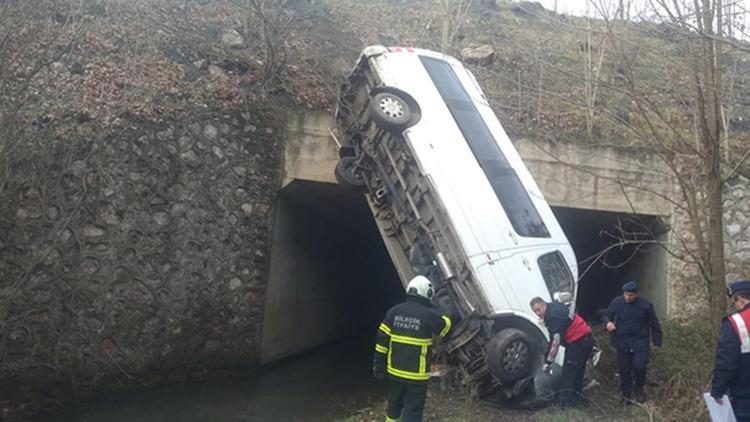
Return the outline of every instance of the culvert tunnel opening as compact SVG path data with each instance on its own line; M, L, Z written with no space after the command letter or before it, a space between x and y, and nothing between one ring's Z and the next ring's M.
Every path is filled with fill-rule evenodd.
M346 190L335 184L295 180L281 190L277 199L269 278L266 289L261 354L262 363L272 362L308 351L320 346L355 336L370 334L374 340L376 328L388 308L404 299L404 290L362 194Z
M354 336L374 335L377 325L389 307L403 300L404 291L362 194L348 191L335 184L296 180L282 189L277 199L269 281L267 286L262 337L261 363L270 363ZM622 284L630 280L638 280L642 295L654 303L657 313L663 316L667 308L667 254L653 240L666 240L666 229L658 216L631 214L561 207L552 207L579 260L578 312L590 322L600 321L600 313L621 290ZM640 241L616 247L622 233L640 233ZM606 254L596 261L591 258L605 250Z
M575 252L578 262L579 281L577 299L577 311L585 319L591 322L601 321L600 312L606 308L614 297L622 294L622 286L626 281L637 280L642 296L652 302L658 315L662 318L667 312L667 252L655 242L666 242L667 229L659 216L644 215L561 207L553 207L553 211Z

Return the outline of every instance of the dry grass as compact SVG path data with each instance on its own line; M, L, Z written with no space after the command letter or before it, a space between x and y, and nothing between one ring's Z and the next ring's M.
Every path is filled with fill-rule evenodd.
M600 385L587 391L587 404L577 409L564 410L553 406L536 412L492 407L475 399L470 392L463 389L443 389L436 383L430 387L424 421L442 422L497 421L584 422L607 421L611 422L628 421L673 421L706 420L708 416L701 394L706 391L712 371L714 343L709 324L680 325L672 322L664 322L664 347L652 350L652 357L649 368L647 392L649 399L645 404L628 406L622 403L619 393L616 363L606 333L596 329L598 344L604 351L597 373L597 380ZM351 416L340 422L366 422L382 420L384 408L383 404L353 411Z

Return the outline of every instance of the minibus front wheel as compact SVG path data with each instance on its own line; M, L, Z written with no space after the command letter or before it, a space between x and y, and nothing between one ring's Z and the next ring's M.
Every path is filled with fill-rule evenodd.
M486 349L488 366L492 374L503 383L512 383L521 379L529 376L532 370L534 362L534 350L531 339L525 332L514 328L507 328L499 331L489 342Z

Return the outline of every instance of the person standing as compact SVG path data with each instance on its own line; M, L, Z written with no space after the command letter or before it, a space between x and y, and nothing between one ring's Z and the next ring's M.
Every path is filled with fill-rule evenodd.
M727 293L734 307L737 311L722 320L719 339L716 350L714 371L710 394L719 404L723 404L723 395L727 393L738 422L750 422L750 280L741 280L730 284Z
M626 404L631 404L633 399L640 404L646 400L645 388L647 369L649 359L650 339L656 347L661 347L662 341L662 331L652 303L640 297L637 282L631 281L624 284L622 288L623 294L617 297L611 302L603 316L603 320L610 335L612 344L616 351L621 393Z
M434 292L430 280L423 276L416 276L407 284L407 296L405 302L391 308L378 328L373 363L373 374L376 379L389 379L386 422L421 422L427 391L427 386L430 376L430 351L433 336L445 337L451 327L451 321L448 316L439 314L432 305L431 300Z
M593 336L588 325L579 315L574 313L565 305L555 301L548 303L538 296L530 300L530 305L534 313L543 320L548 330L550 338L549 348L542 371L548 374L562 344L565 348L565 358L562 373L561 387L558 394L558 399L562 407L574 407L578 405L582 396L583 382L587 360L591 356L593 348Z

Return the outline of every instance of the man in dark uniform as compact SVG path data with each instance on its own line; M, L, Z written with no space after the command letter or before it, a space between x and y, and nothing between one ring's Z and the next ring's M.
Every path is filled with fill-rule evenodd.
M662 333L660 324L653 307L652 303L639 296L637 282L631 281L622 285L623 295L617 297L611 302L603 316L607 331L611 334L611 342L617 353L617 360L621 392L626 404L630 404L633 398L640 403L646 400L644 389L649 358L649 342L650 338L656 347L660 347L662 342Z
M574 407L578 405L582 396L583 382L587 360L591 356L593 348L593 337L588 325L579 315L574 313L565 305L555 301L548 303L538 296L531 300L530 305L535 314L544 321L550 336L549 350L545 357L544 372L548 374L555 359L560 345L565 346L565 356L560 390L558 394L558 399L562 407Z
M728 295L737 311L722 320L720 331L720 336L716 351L714 373L710 394L718 403L723 404L722 396L728 393L731 404L738 422L750 422L750 280L741 280L730 285L728 289Z
M417 276L407 284L407 297L405 302L391 308L380 325L377 333L373 366L374 378L381 379L389 378L388 404L386 414L386 422L421 422L427 391L427 383L430 377L430 350L433 336L445 336L451 328L451 321L446 315L441 315L433 308L431 301L433 290L431 282L425 276Z

